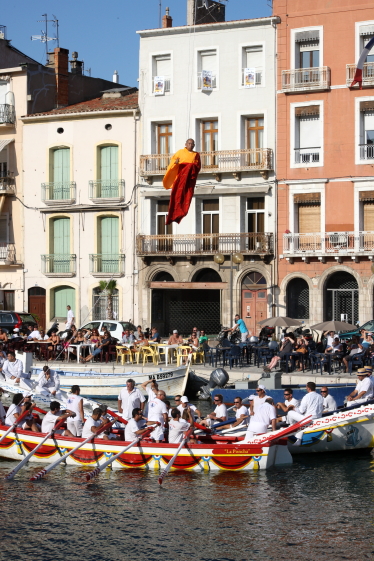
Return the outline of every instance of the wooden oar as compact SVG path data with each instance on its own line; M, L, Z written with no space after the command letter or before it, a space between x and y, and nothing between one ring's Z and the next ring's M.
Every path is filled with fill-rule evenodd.
M14 477L22 467L28 463L30 459L38 450L44 443L46 440L53 436L56 430L64 423L66 419L61 419L55 426L35 448L16 466L16 468L7 475L5 477L6 480L10 480L14 478Z
M103 464L99 465L96 469L90 472L86 476L86 481L89 481L98 475L109 465L118 458L125 452L133 446L143 438L149 436L150 432L152 431L154 427L151 427L148 431L144 432L141 436L137 437L134 441L123 449L118 453L110 458Z
M164 478L170 470L178 455L182 448L185 444L188 439L188 438L192 432L192 429L189 429L186 434L177 450L163 471L158 479L159 484L162 485L163 480Z
M21 421L25 419L25 417L29 415L33 408L31 406L31 408L25 411L17 418L15 423L8 429L0 439L0 443L6 438L8 434L14 430Z
M37 473L36 475L30 478L30 481L35 481L41 479L48 473L63 461L65 461L68 457L90 441L96 437L101 433L106 430L112 425L114 421L109 423L98 429L98 431L90 436L70 451L62 456L53 463L46 468Z

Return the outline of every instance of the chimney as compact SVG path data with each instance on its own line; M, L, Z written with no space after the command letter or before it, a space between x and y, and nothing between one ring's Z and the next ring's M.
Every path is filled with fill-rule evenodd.
M72 59L74 59L70 61L70 70L72 74L81 75L83 74L83 61L76 60L78 59L78 52L72 52Z
M169 14L169 7L166 7L166 12L162 19L162 28L171 28L172 26L172 18Z
M56 108L63 107L68 105L68 84L69 80L68 75L68 60L69 50L61 48L54 48L54 62L56 81Z
M113 80L112 78L113 83L117 83L118 85L119 81L119 75L117 70L115 70L113 74Z

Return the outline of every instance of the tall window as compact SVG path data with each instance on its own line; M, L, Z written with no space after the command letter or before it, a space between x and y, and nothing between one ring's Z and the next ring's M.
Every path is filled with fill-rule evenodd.
M245 68L255 68L255 84L260 86L262 82L263 66L263 46L261 45L252 46L244 47L242 53L242 85L244 85L244 74Z
M52 261L50 259L50 271L56 273L65 273L70 271L70 218L64 217L52 219L52 226L50 252L53 256Z
M171 54L165 54L163 55L158 55L153 57L152 72L153 80L153 92L155 92L156 87L156 77L161 77L164 81L164 92L170 92L171 78Z
M374 158L374 100L372 101L361 102L360 107L360 129L361 127L360 136L360 159L365 160L367 159L370 160Z
M51 316L58 318L66 318L67 309L67 305L70 305L74 311L75 305L75 289L67 286L60 286L53 289L51 296Z
M100 148L100 193L95 196L106 198L119 197L118 167L118 146L104 146Z
M202 220L203 234L219 234L219 199L211 199L209 200L204 200L202 204ZM203 242L203 246L204 250L218 250L218 235L214 236L204 237Z
M302 234L315 233L321 233L321 208L320 203L316 202L306 203L308 202L300 202L298 205L298 232Z
M360 47L359 51L361 52L368 42L373 38L374 34L374 27L373 23L368 25L361 25L359 29L360 41ZM367 56L366 61L367 63L372 62L374 62L374 54L372 50Z
M320 43L319 30L308 30L295 33L295 68L303 69L304 68L314 68L320 66Z
M166 225L166 218L168 211L169 201L158 201L157 204L156 218L157 230L157 234L161 236L168 235L172 235L172 224ZM172 251L172 240L166 239L158 239L158 247L157 245L159 251Z
M253 118L249 118L246 120L247 126L247 147L251 149L263 148L264 121L264 117L255 117Z
M218 150L218 120L210 120L202 122L202 148L204 152L212 152ZM217 167L217 156L208 154L202 156L202 167Z
M307 107L297 107L295 110L295 157L294 162L297 164L311 164L320 162L320 157L322 142L322 136L320 116L320 110L319 106L309 106Z
M59 199L70 199L70 148L59 148L54 150L53 150L52 173L51 179L53 184L53 189L50 193L50 198L58 200Z
M247 199L247 231L250 233L264 233L265 229L265 197L254 197Z
M119 218L115 216L106 216L99 219L98 230L98 245L99 261L98 266L101 267L100 272L119 272Z
M170 122L165 124L160 124L156 125L157 145L157 154L170 154L172 151L172 125Z
M7 158L7 150L6 148L1 151L0 152L0 178L2 178L7 177L8 173Z
M215 88L217 84L217 52L214 50L209 50L205 51L200 51L198 54L198 89L201 89L202 85L202 71L204 70L212 72L212 88Z
M0 216L0 259L2 260L6 259L6 258L8 254L7 248L9 240L8 219L6 216Z

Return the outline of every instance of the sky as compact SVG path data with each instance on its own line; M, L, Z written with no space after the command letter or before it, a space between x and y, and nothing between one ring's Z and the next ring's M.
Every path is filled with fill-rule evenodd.
M71 55L74 50L79 53L78 60L84 60L85 70L91 68L91 75L111 80L114 70L119 71L120 83L131 86L137 86L139 38L135 31L159 27L159 0L20 0L10 2L2 2L0 17L0 25L7 26L7 39L11 39L13 46L39 62L45 63L45 44L31 40L31 35L40 35L45 28L42 15L48 13L48 19L53 19L54 14L59 21L60 47L69 49ZM246 19L271 16L270 0L227 0L226 5L226 20ZM167 5L170 9L170 14L173 18L173 26L186 25L186 0L161 0L162 16ZM48 22L48 37L54 37L56 29ZM48 42L49 50L53 50L57 43Z

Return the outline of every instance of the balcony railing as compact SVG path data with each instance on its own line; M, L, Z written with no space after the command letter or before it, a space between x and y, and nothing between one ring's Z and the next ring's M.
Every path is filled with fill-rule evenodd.
M0 242L0 261L8 263L16 263L15 244L13 243L8 243Z
M75 202L76 198L76 182L51 182L49 183L41 183L42 195L42 201L48 204L53 204L58 202L67 203Z
M358 232L337 232L315 233L293 233L283 235L283 253L287 255L317 255L372 254L374 250L374 231L360 231Z
M320 153L321 147L312 147L308 148L295 148L295 164L305 164L318 163L320 160Z
M202 167L200 173L216 173L250 171L263 170L271 170L273 166L272 157L272 150L268 148L259 148L257 149L244 149L220 151L200 152L201 161ZM143 176L164 175L173 154L153 154L140 156L140 174Z
M15 110L14 105L8 104L0 104L0 124L14 124L16 119L15 116Z
M14 194L15 190L14 185L14 177L8 171L8 174L3 176L0 173L0 194Z
M260 86L262 83L262 75L263 71L262 68L255 68L255 84L256 86ZM244 86L245 72L245 68L242 68L242 86Z
M198 72L197 77L197 89L201 90L203 85L202 78L202 73L200 72ZM212 76L212 80L211 85L212 89L215 89L217 86L217 79L216 74L213 73Z
M362 86L370 86L374 85L374 62L367 62L363 64L362 79ZM357 66L356 64L346 64L346 86L350 87L354 78ZM358 83L355 87L359 87Z
M75 275L76 271L76 254L46 254L41 256L42 260L42 273L48 276L50 275L55 276L71 276Z
M374 159L374 144L361 144L359 145L360 149L360 159L363 160L370 160Z
M282 92L289 92L306 91L317 90L326 90L330 88L331 79L330 76L330 67L313 67L315 68L310 68L287 70L282 71Z
M92 199L114 199L118 200L124 198L124 193L125 181L121 179L119 180L105 180L89 181L89 197L92 201Z
M125 258L125 254L90 254L90 272L92 275L115 276L121 276L124 272Z
M164 80L164 92L166 93L170 92L171 86L171 77L169 76L163 76ZM152 79L152 93L155 93L156 87L156 81L154 76Z
M174 235L137 235L137 253L142 256L151 255L209 255L217 253L230 254L237 251L246 254L267 255L273 253L273 233L248 233L226 234L218 233L220 234L196 234L186 235L182 234Z

